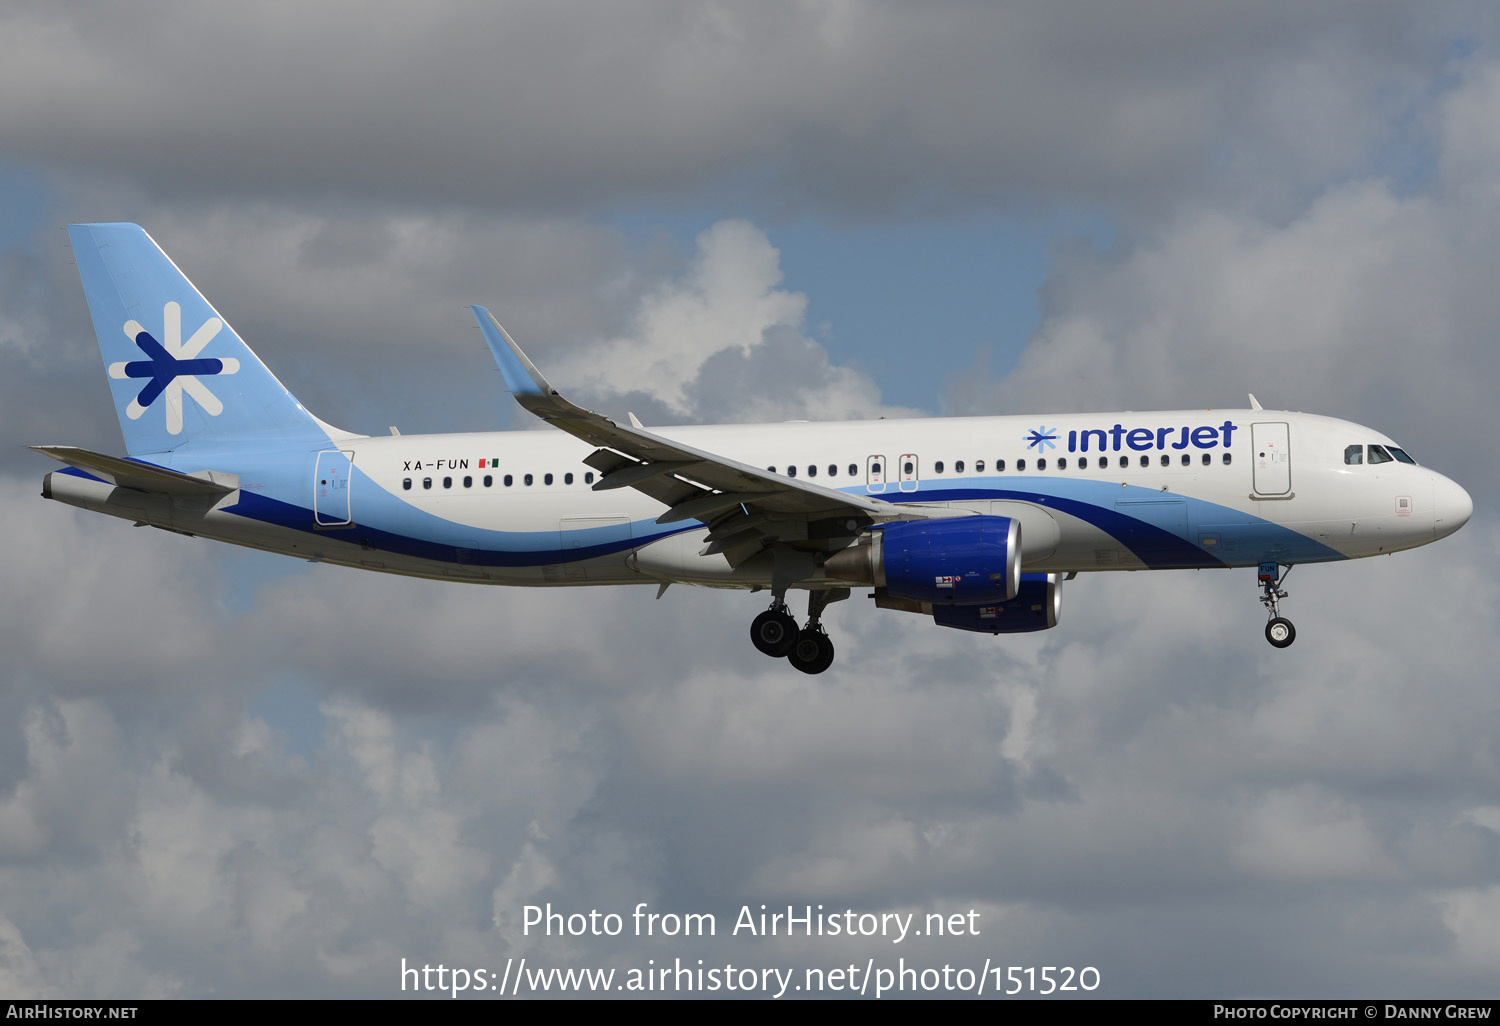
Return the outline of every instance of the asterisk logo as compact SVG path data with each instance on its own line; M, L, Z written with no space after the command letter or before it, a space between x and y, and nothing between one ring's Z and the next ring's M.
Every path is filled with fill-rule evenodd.
M1054 447L1057 436L1055 429L1048 429L1044 426L1033 430L1027 435L1023 435L1023 441L1028 442L1027 449L1038 449L1043 452Z
M165 397L166 427L170 434L181 434L183 427L182 396L187 392L208 415L216 416L224 411L222 403L198 377L237 373L240 361L232 358L199 358L199 354L224 326L218 317L207 318L184 344L182 340L180 304L168 301L163 307L163 338L160 342L135 320L127 321L123 327L125 334L141 351L145 359L112 363L107 370L114 379L147 379L145 385L127 407L126 414L132 420L139 419L159 397Z

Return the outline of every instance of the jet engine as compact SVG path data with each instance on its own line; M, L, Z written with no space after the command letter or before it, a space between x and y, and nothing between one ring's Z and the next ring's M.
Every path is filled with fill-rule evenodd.
M1021 543L1019 521L1005 517L974 515L932 520L898 521L868 532L855 544L830 556L823 568L829 577L875 587L898 599L938 606L973 606L1005 602L1016 595L1020 582Z
M976 632L997 634L1034 632L1057 626L1060 609L1061 580L1057 574L1027 573L1021 575L1018 593L1012 599L991 604L969 605L945 605L916 601L891 595L883 589L877 589L873 597L878 608L888 608L931 615L937 625Z

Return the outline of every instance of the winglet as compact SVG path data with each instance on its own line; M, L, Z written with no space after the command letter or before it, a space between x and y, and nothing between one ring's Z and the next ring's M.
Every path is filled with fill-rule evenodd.
M1261 410L1264 409L1253 394L1248 394L1248 396L1252 410Z
M491 313L484 307L475 305L471 308L487 343L495 358L510 391L516 395L555 395L555 391Z

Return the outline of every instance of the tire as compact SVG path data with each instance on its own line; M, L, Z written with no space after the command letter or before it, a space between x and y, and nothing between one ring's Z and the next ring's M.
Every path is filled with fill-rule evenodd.
M786 657L797 641L798 635L796 620L788 614L777 610L765 610L752 621L750 633L753 645L762 653L774 658Z
M1296 635L1295 627L1289 620L1279 617L1275 617L1266 624L1265 634L1268 642L1276 648L1286 648L1294 642Z
M835 650L831 639L819 630L809 630L805 629L796 636L794 645L788 653L787 658L796 669L807 674L819 674L828 669L835 657Z

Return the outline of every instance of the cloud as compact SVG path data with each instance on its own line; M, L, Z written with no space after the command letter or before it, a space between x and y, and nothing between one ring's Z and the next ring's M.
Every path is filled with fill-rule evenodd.
M998 383L978 373L956 383L948 407L959 413L989 409L1244 408L1249 391L1269 408L1318 412L1360 421L1398 439L1424 460L1471 486L1487 502L1492 482L1469 471L1484 464L1482 432L1456 429L1484 407L1488 384L1500 376L1495 348L1486 341L1500 310L1486 270L1499 262L1500 212L1494 204L1495 169L1462 155L1484 145L1482 131L1469 132L1473 109L1494 87L1492 75L1475 71L1439 103L1444 181L1434 191L1405 196L1389 179L1361 179L1329 185L1295 217L1283 222L1219 207L1189 209L1136 247L1104 254L1087 247L1063 247L1044 293L1043 323L1011 373Z
M1239 394L1349 416L1395 434L1481 498L1475 522L1433 549L1296 571L1289 584L1298 645L1270 650L1249 572L1083 575L1068 584L1058 630L999 640L947 630L855 597L828 610L839 661L815 680L756 654L744 635L765 597L696 589L486 589L308 566L92 517L37 498L42 459L22 452L0 469L0 549L10 586L0 593L0 988L16 996L366 996L399 992L401 960L498 968L514 954L553 964L637 966L681 954L767 966L900 956L934 966L1006 949L1041 964L1095 964L1116 996L1491 991L1500 843L1489 630L1500 600L1486 414L1494 387L1494 72L1485 56L1442 57L1464 10L1412 27L1406 8L1157 4L1139 9L962 8L916 14L898 5L590 9L590 33L564 8L388 8L369 33L334 32L348 11L320 7L289 37L285 10L100 9L3 15L15 53L1 126L14 159L41 162L67 216L138 216L304 400L335 422L470 427L509 407L465 307L489 304L563 390L612 412L631 408L652 423L894 415L875 380L835 360L805 329L806 298L784 286L769 210L866 217L1057 200L1102 204L1123 229L1111 246L1057 249L1036 338L1013 375L960 388L953 400L1009 410L1240 403ZM71 267L40 238L14 241L0 288L7 438L118 446ZM524 904L627 912L639 902L681 913L822 902L875 911L977 911L982 934L902 948L863 939L641 941L523 934ZM669 196L678 211L717 188L739 197L686 254L629 240L588 213L632 195ZM1432 180L1386 177L1370 151L1409 130L1431 147Z
M661 419L692 422L759 422L790 419L840 420L912 415L914 411L882 404L879 387L868 376L848 367L832 365L824 347L801 333L807 297L781 289L779 254L763 231L746 221L721 221L698 236L695 257L683 273L641 296L628 334L586 345L560 364L552 380L580 384L579 394L593 398L598 406L632 403Z
M1253 191L1276 202L1365 161L1393 115L1404 113L1448 41L1484 19L1461 6L1414 21L1401 4L1192 4L1168 0L1127 12L1108 2L1058 9L1025 5L962 5L922 13L899 4L683 7L651 1L606 9L534 2L487 9L454 3L297 9L292 32L285 6L183 9L171 4L14 11L3 24L18 56L0 74L8 104L0 126L13 156L127 177L161 195L214 191L276 197L314 190L375 195L399 201L418 194L486 208L564 209L633 197L692 195L738 175L763 184L740 190L765 206L813 206L872 214L894 205L1032 197L1164 209L1185 189L1218 189L1243 198Z

